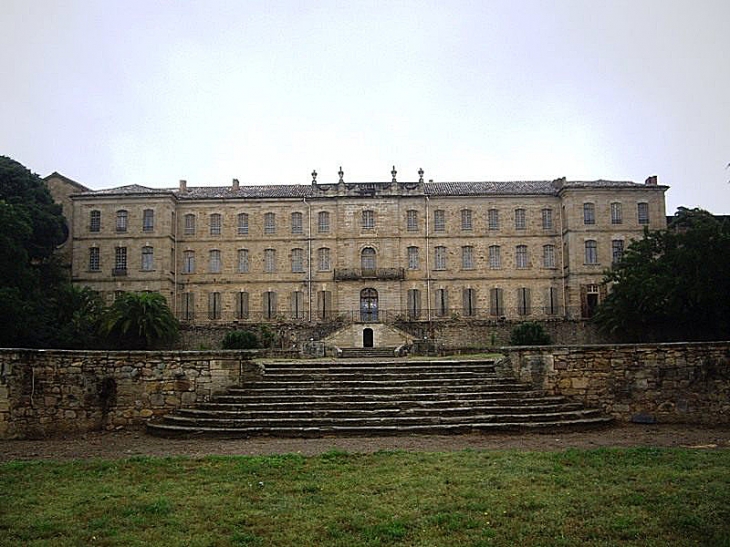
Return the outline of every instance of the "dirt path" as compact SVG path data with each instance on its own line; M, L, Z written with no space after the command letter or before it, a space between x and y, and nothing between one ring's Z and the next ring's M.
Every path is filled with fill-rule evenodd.
M0 441L0 463L15 460L45 459L62 460L96 458L114 459L138 455L165 456L181 455L199 457L212 454L225 455L257 455L291 453L316 455L333 449L357 453L369 453L381 450L399 450L432 452L455 451L466 449L485 450L500 450L509 449L547 451L572 448L625 447L691 447L701 449L730 448L730 427L708 428L693 426L649 425L623 425L595 431L537 433L477 434L446 436L365 437L345 438L297 439L259 438L234 440L198 439L174 440L152 437L141 431L124 431L89 433L84 435L47 440L28 440Z

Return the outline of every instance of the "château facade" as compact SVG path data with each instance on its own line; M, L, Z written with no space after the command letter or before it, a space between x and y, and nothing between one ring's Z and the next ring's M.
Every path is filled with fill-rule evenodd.
M429 321L457 317L501 320L589 318L604 295L603 272L619 259L630 240L641 237L644 229L666 228L665 187L650 176L645 183L606 181L424 182L422 169L414 182L397 181L395 167L388 182L347 183L340 168L338 183L319 183L314 172L311 184L246 186L235 180L227 187L189 187L184 180L175 189L156 189L135 185L92 191L54 172L45 179L52 193L63 206L69 225L69 239L61 250L70 260L73 282L97 290L108 302L123 291L157 291L165 296L178 319L193 324L276 321L314 322L338 318L356 322L387 322L402 319Z

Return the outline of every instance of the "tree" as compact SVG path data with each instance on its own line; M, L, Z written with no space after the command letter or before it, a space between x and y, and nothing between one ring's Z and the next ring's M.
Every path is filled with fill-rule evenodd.
M511 333L510 344L515 346L532 345L548 345L552 343L550 336L544 329L543 325L533 322L523 322L516 326Z
M666 231L645 231L643 238L629 245L621 262L605 275L604 283L611 285L611 293L599 307L595 319L601 329L625 341L706 340L727 337L730 325L730 225L703 210L680 208Z
M124 293L108 308L102 320L101 329L101 334L122 347L129 349L148 349L161 342L170 342L177 338L179 331L179 324L168 306L164 297L160 293L142 292L140 293Z
M64 284L59 289L53 303L53 309L55 314L54 329L52 333L52 338L56 347L71 349L85 349L92 348L98 345L98 333L104 312L104 305L100 296L94 291L88 287L79 287L69 284Z

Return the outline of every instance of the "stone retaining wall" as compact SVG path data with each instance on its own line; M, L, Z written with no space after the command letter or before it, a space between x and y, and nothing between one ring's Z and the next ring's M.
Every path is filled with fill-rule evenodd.
M675 343L644 345L611 345L568 347L514 347L502 349L506 355L503 365L513 372L518 379L532 383L534 387L558 395L564 395L592 407L599 407L620 421L690 423L714 425L730 423L730 342L710 343Z
M153 416L209 399L211 395L261 373L248 359L249 353L234 351L198 352L129 352L38 350L0 350L0 438L52 436L67 432L80 432L100 429L140 425Z

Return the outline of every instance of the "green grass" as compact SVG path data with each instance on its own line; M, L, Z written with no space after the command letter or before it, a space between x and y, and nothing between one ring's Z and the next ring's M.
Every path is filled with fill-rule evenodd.
M284 546L485 545L657 545L730 545L730 450L702 451L671 449L600 450L533 453L516 451L437 453L382 452L366 455L331 452L310 459L299 455L256 457L157 458L141 457L115 461L17 462L0 465L0 546L66 546L89 545L116 546L259 546L280 545Z

